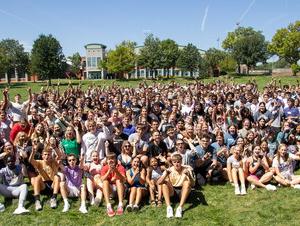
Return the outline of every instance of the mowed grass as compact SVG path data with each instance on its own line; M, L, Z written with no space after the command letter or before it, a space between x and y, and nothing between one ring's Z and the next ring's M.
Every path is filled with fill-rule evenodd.
M67 213L62 213L63 203L60 196L58 197L59 205L57 209L53 210L49 208L49 199L44 196L44 209L40 212L35 211L31 188L26 202L26 206L30 211L28 215L16 216L11 214L17 206L17 198L10 202L5 203L6 208L5 212L0 213L0 225L112 225L215 225L300 225L300 191L289 188L280 188L274 192L269 192L263 189L248 190L248 195L244 196L235 196L233 187L228 184L224 185L207 185L193 192L184 208L184 214L182 219L166 219L166 206L159 208L150 207L147 200L138 213L126 213L122 216L116 216L110 219L106 214L106 209L103 203L98 207L88 207L89 214L82 215L78 210L80 203L77 199L71 199L71 210ZM39 92L42 86L46 86L45 82L37 83L18 83L10 85L10 96L20 93L23 97L23 100L27 98L27 93L26 89L30 86L34 92ZM122 86L133 87L137 86L142 80L125 81L105 80L95 80L93 81L83 81L82 86L84 90L93 82L97 85L106 86L111 85L113 81ZM247 81L255 79L259 86L260 91L272 78L271 76L237 77L232 80L237 83L246 83ZM287 84L296 85L298 77L276 77L276 79L281 79L283 85ZM194 81L189 79L179 78L174 81L184 84ZM68 80L61 80L61 91L68 87ZM72 83L78 86L79 80L73 80ZM210 82L216 79L204 79L204 82ZM3 90L7 84L1 84L0 89ZM145 81L150 85L154 82L151 81ZM3 197L0 197L0 202L4 202ZM227 78L218 78L222 80L227 80ZM56 84L57 80L53 80L53 84ZM160 82L169 82L174 80L170 80Z
M88 214L83 215L78 211L79 205L79 201L75 199L71 200L71 210L67 213L62 213L63 203L59 197L59 207L54 210L50 209L48 200L44 205L44 209L38 213L34 209L34 204L28 201L27 206L31 212L26 215L15 216L11 214L17 206L17 200L13 200L13 204L6 204L6 211L0 214L0 224L3 225L112 225L209 225L299 225L300 219L299 211L300 191L289 188L280 188L274 192L270 192L263 189L249 190L247 196L235 196L233 187L228 184L224 185L207 185L200 189L193 192L184 208L184 214L182 219L166 219L166 206L164 205L160 208L154 208L147 205L143 206L139 212L135 213L126 213L122 216L117 216L110 218L106 215L103 203L98 207L88 207Z

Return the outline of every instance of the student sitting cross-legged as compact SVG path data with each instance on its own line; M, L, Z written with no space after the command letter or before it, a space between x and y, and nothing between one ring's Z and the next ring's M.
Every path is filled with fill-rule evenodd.
M192 168L190 166L186 166L182 165L182 156L179 154L173 154L171 157L171 161L173 166L168 169L164 171L163 175L158 179L158 184L162 184L162 188L163 194L167 207L167 218L173 217L173 210L171 206L170 197L177 195L180 197L180 202L178 207L176 211L175 217L182 218L182 209L190 193L192 187L195 183L195 179Z

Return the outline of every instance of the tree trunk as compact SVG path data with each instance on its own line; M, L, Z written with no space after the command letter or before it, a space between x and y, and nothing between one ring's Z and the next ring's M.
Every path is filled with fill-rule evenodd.
M238 74L241 74L241 71L240 64L238 64Z

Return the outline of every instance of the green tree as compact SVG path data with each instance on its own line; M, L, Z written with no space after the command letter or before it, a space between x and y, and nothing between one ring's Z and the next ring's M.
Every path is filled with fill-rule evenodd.
M52 78L59 78L63 76L66 70L66 60L64 55L62 51L62 48L58 40L51 35L51 34L47 36L42 34L34 42L31 54L31 68L33 73L35 73L43 80L47 79L50 85Z
M267 49L268 42L265 41L265 38L261 31L256 31L251 27L238 27L234 32L229 32L226 38L222 43L222 47L230 52L239 65L242 64L246 64L248 68L248 73L250 68L254 66L259 62L265 63L269 56ZM239 74L240 72L240 66L239 68Z
M215 71L218 70L220 65L221 61L225 59L225 55L224 51L219 50L215 48L211 48L206 51L205 56L207 62L209 66L211 71L212 71L214 75L216 74Z
M197 47L190 43L182 49L176 63L177 67L184 71L189 71L191 76L192 78L194 73L194 72L199 69L199 64L201 55L200 54L197 48Z
M162 55L161 49L161 42L158 38L153 36L153 34L149 34L145 39L143 48L141 48L138 58L138 65L143 67L149 70L152 77L157 75L157 73L156 69L162 68L163 66L161 55Z
M179 56L179 49L177 44L174 40L168 39L164 40L163 39L160 43L160 45L161 51L160 49L161 54L161 56L160 54L162 68L167 69L167 75L169 78L169 70L170 68L174 68L176 66L176 62Z
M273 35L272 41L268 46L269 51L274 54L278 55L279 57L284 59L290 64L292 69L293 71L293 75L296 75L297 71L298 70L293 70L293 69L297 69L297 63L300 59L300 21L297 21L294 23L289 24L287 28L282 28L278 30L277 31L274 36Z
M11 74L18 73L27 73L29 68L29 54L24 51L24 49L23 45L19 43L19 41L12 39L5 39L0 42L0 72L3 73L7 73L8 77L8 83L10 83L11 75Z
M80 71L81 67L81 57L79 53L77 52L75 53L71 56L67 58L70 60L72 64L70 68L71 72L72 72L77 75Z
M235 71L237 67L237 61L230 55L232 54L226 53L225 52L225 56L224 58L220 63L221 70L227 72L235 72Z
M134 42L128 41L124 41L119 45L117 45L115 50L111 50L107 53L107 57L102 61L100 62L99 67L104 69L111 73L115 74L119 77L125 78L125 74L126 74L133 70L135 68L136 58L135 49L136 43Z

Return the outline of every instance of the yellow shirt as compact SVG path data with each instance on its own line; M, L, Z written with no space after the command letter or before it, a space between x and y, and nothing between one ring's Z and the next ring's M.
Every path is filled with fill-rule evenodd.
M173 165L170 169L171 173L170 171L169 177L171 184L175 187L179 187L183 186L183 182L187 180L190 181L192 186L194 186L195 182L195 180L192 168L188 166L182 166L182 170L179 172L175 170L174 166ZM189 176L183 172L186 169L189 175Z

